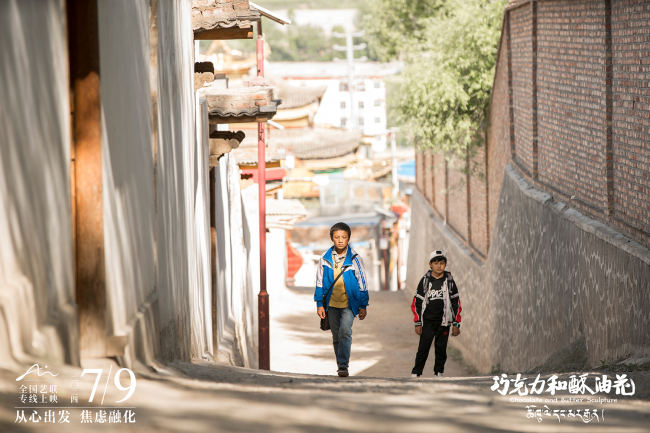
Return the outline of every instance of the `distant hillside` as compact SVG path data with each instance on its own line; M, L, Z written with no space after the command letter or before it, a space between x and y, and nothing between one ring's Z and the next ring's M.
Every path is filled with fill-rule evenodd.
M278 9L298 9L302 8L317 9L353 8L358 8L361 4L363 0L257 0L256 4L271 10Z

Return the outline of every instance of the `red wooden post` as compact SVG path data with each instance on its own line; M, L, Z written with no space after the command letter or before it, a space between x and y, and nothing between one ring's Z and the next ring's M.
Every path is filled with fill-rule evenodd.
M266 189L265 162L265 122L258 122L258 175L259 197L259 222L260 244L260 292L258 296L258 305L259 369L266 370L270 370L270 349L269 326L269 300L266 283L266 233L265 210ZM260 78L264 76L264 42L261 21L258 22L257 57L257 74Z

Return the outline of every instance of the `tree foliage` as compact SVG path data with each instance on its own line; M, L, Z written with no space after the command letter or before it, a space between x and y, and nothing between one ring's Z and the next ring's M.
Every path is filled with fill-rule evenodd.
M462 155L479 145L481 136L479 130L485 120L495 71L497 48L501 30L503 10L508 0L487 0L407 1L367 0L365 10L376 10L376 15L364 15L364 21L372 47L381 59L400 58L405 62L403 73L391 79L388 101L391 109L402 126L419 139L420 145Z
M283 26L263 17L264 36L270 48L269 61L291 61L295 62L310 61L331 61L336 58L345 58L345 52L339 52L332 49L334 44L345 45L345 39L336 38L330 35L321 26L291 24L287 26ZM233 48L248 53L254 53L256 48L255 39L251 40L228 40L228 45ZM355 51L355 58L367 55L367 50ZM342 33L346 32L339 26L335 26L331 31ZM289 10L289 19L295 20L291 10ZM355 43L361 43L364 39L356 39Z

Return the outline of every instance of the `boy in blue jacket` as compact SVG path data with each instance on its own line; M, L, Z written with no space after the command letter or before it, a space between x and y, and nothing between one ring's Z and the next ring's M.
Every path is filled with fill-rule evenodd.
M351 229L347 224L340 222L332 226L330 230L330 236L334 245L320 257L317 269L317 278L314 299L317 304L317 313L320 318L325 318L326 310L333 338L334 350L338 366L337 374L341 377L349 376L348 368L351 349L353 320L358 315L360 320L364 320L369 299L366 280L366 275L362 258L348 245L351 234ZM330 291L323 306L323 296Z

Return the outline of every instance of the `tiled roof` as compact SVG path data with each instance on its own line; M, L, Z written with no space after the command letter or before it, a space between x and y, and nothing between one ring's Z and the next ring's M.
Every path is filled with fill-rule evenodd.
M299 216L307 216L307 212L304 206L300 201L296 200L286 200L266 199L266 215L276 215Z
M251 10L248 0L192 0L192 24L194 30L205 30L217 28L228 28L236 26L240 28L252 28L252 23L260 19L260 13L255 9Z
M208 112L210 116L225 117L231 117L254 116L266 113L268 118L277 111L276 101L273 100L273 93L272 88L259 86L230 89L208 88L204 91L208 106Z
M320 100L327 89L327 86L310 87L306 86L296 86L291 84L284 80L276 81L277 85L278 97L282 99L282 104L279 108L279 110L283 110L306 106L312 103Z
M258 164L258 151L256 147L245 147L241 146L238 148L233 150L231 153L235 158L236 163L241 164ZM275 162L282 160L286 156L275 149L271 149L267 148L265 153L265 157L266 163Z
M303 204L298 200L289 200L291 199L282 200L272 199L266 198L266 226L270 228L275 228L292 229L295 223L305 219L307 216L307 212Z
M269 142L278 147L284 148L288 154L300 159L326 159L340 157L354 152L360 145L361 134L360 133L331 128L298 128L296 129L272 130L269 135Z
M350 154L340 157L328 159L324 159L302 160L296 163L296 166L315 171L323 171L344 168L358 161L359 157L355 154Z

